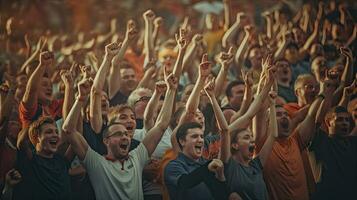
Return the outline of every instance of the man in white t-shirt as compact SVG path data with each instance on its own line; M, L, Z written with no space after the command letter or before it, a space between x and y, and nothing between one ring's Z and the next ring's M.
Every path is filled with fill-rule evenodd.
M89 79L83 79L78 85L79 96L75 102L69 114L64 123L63 128L65 137L71 145L72 149L83 163L88 173L94 189L97 200L103 199L107 200L128 199L143 200L142 181L142 171L145 164L153 153L163 134L168 127L171 116L171 112L164 112L168 110L172 110L178 81L172 74L166 78L167 89L165 99L160 117L152 129L150 129L141 143L137 148L129 153L131 139L126 128L123 125L116 123L114 119L103 132L103 141L107 149L108 154L104 157L100 155L91 149L81 134L76 129L76 125L83 103L90 91Z

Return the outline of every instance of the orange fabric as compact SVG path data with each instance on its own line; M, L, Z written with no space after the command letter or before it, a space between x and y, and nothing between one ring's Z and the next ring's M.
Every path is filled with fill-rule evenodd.
M157 180L158 180L158 183L162 185L162 194L163 200L169 200L169 194L164 183L164 172L165 168L169 162L177 158L178 153L176 152L171 148L171 149L166 150L161 160L159 168L159 172Z
M264 177L267 187L270 200L280 200L284 199L295 200L305 200L309 199L308 187L303 162L302 153L301 151L306 148L306 144L303 144L299 134L296 132L288 138L278 138L275 142L273 146L272 152L268 160L265 165L263 172L264 172ZM260 145L256 148L261 149L263 145Z
M145 59L144 55L139 55L139 56L134 53L130 48L125 55L124 57L133 67L136 74L136 76L138 80L142 79L142 78L144 74L144 59Z
M56 120L62 116L63 99L59 100L53 100L50 105L46 106L40 105L41 104L37 104L32 108L26 108L22 101L20 102L19 107L19 118L22 125L22 127L28 127L30 124L41 116L50 116L54 118ZM38 113L39 111L39 106L41 106L42 112L43 113Z
M296 112L297 112L303 107L301 107L296 103L286 103L288 104L284 104L283 106L286 110L288 113L291 119L292 118L295 116Z

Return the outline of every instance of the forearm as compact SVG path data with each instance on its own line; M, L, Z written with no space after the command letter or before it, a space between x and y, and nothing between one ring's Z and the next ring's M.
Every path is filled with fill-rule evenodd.
M212 105L213 109L218 125L221 132L227 132L228 130L228 124L220 107L215 97L209 97L210 101Z
M157 124L162 124L160 125L167 128L167 127L170 121L172 114L173 105L175 98L176 90L170 89L168 89L168 90L166 93L164 102L161 110L158 116L157 120Z
M186 112L193 113L195 113L198 108L200 99L200 93L204 86L204 81L205 81L203 77L199 77L189 98L186 105Z
M314 111L316 110L309 111L311 110L309 109L308 115L316 115L315 119L316 123L321 124L324 122L325 116L332 106L332 104L333 98L329 97L326 97L320 104L316 109L318 110ZM315 111L316 113L316 114L314 113Z
M239 62L241 58L241 57L247 46L248 41L249 37L249 34L246 34L243 39L241 43L238 48L238 49L235 55L235 63L237 64L241 62Z
M31 75L29 79L27 84L25 93L22 99L23 102L27 108L32 108L37 102L37 96L38 92L41 82L43 75L44 75L46 66L45 66L42 64L40 64Z
M217 76L215 83L215 96L218 97L222 94L223 89L224 85L228 72L228 67L226 67L222 65L221 64L221 68Z
M246 86L246 87L242 103L240 108L239 111L234 114L231 118L231 122L232 122L241 116L245 113L246 113L248 109L250 104L251 104L253 95L252 92L253 94L252 88L248 86Z
M204 178L204 182L207 186L211 192L212 196L214 196L214 199L217 200L228 199L229 193L229 191L225 181L220 181L210 174L210 176L205 176Z
M81 100L78 98L77 98L73 106L63 124L63 129L64 131L72 133L76 131L77 129L77 125L78 119L81 113L81 109L83 106L83 100Z
M176 63L175 63L173 71L174 76L178 78L179 79L182 73L183 69L183 58L185 54L186 49L184 48L185 49L180 49L178 55L177 60L176 58Z
M283 52L285 51L287 43L285 41L281 43L278 48L274 54L274 56L275 60L280 59L282 56L283 58Z
M147 131L151 129L154 125L155 124L154 120L154 116L153 116L158 107L158 103L160 98L160 96L155 90L147 105L144 112L144 129Z
M62 118L65 120L69 113L74 102L74 90L73 85L71 85L65 84L64 100L63 103L62 114Z
M230 26L231 18L230 2L230 0L225 0L224 2L223 0L224 12L224 30L228 30L229 26Z
M35 58L39 56L40 51L39 50L35 50L35 51L23 64L20 69L20 72L25 72L26 68L31 62L35 60Z
M153 26L152 22L145 20L145 24L144 41L144 51L146 54L146 61L148 62L152 59L154 58L154 47L152 34L153 32Z
M110 65L111 65L111 60L112 62L113 57L107 54L104 57L103 61L94 79L93 84L93 88L94 88L99 91L102 91L104 87L105 81L106 80Z
M102 113L101 104L101 91L97 91L92 88L90 99L90 110L89 114L90 122L91 126L95 133L100 133L103 123Z
M225 33L222 38L222 47L224 48L228 48L230 45L235 44L234 39L237 34L239 28L239 24L241 23L237 22L233 24Z
M184 190L189 189L199 184L204 181L204 177L209 176L210 176L210 171L209 173L208 166L209 162L206 163L206 164L196 169L190 173L181 175L179 179L178 180L177 186L181 189Z
M269 122L268 133L269 135L262 148L260 152L259 153L259 157L262 165L265 166L265 164L269 157L271 153L275 139L278 135L278 132L276 114L275 103L272 103L270 107L269 116Z
M345 87L351 84L354 74L353 73L353 60L351 58L347 57L346 60L346 62L343 73L341 77L341 84L344 88Z
M3 190L2 191L1 197L0 199L3 200L12 200L13 192L13 188L10 186L6 184L5 185L5 186Z
M190 67L190 63L192 66L193 61L197 54L196 49L197 49L197 45L192 41L190 45L186 48L189 48L187 49L183 58L183 59L182 63L183 61L182 68L184 70L186 70L188 68L193 68L191 67ZM187 70L189 71L190 69Z

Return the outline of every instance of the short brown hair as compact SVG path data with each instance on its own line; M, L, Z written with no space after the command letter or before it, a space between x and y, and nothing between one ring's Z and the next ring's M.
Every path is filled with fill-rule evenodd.
M135 116L135 112L134 111L129 105L125 104L121 104L110 108L108 115L108 120L111 121L115 120L115 119L119 113L120 113L124 110L127 109L131 110L134 114Z
M53 118L47 116L43 116L41 117L35 121L31 123L28 130L29 138L32 144L35 146L37 142L36 142L39 135L41 131L41 127L45 124L55 124L55 122Z

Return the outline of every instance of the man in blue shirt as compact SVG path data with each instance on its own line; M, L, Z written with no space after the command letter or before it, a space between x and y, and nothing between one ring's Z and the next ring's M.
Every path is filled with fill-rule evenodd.
M195 122L182 124L178 129L176 135L176 139L181 150L177 158L169 163L165 169L164 176L164 180L170 196L170 200L193 199L198 200L203 199L207 200L214 199L228 199L228 193L226 188L223 163L217 159L210 161L205 160L202 156L204 143L203 136L203 131L201 125Z

